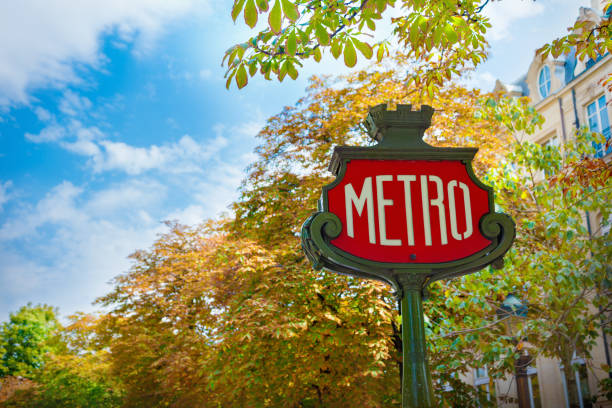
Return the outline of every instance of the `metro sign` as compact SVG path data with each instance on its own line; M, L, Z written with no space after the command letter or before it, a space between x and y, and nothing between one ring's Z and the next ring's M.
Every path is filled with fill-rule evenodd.
M429 125L433 109L424 105L421 111L412 111L409 105L399 105L396 111L388 111L383 104L371 109L366 125L371 135L380 143L372 147L357 147L339 146L335 148L330 167L337 180L323 188L318 211L305 222L302 231L302 239L304 250L316 268L324 268L341 273L383 280L397 288L401 287L400 278L406 275L419 276L423 282L469 273L491 264L499 266L514 237L514 223L507 215L494 213L493 190L478 180L472 170L471 163L478 149L474 148L436 148L425 143L422 139L424 131Z
M488 190L471 179L464 164L459 161L371 160L354 160L347 163L344 177L325 191L328 211L338 216L344 228L338 237L330 241L333 246L349 254L373 261L399 263L426 263L447 262L473 255L491 244L491 240L482 235L479 229L479 220L491 210Z
M337 179L323 188L318 210L304 222L301 235L304 252L315 268L360 277L376 279L389 283L393 288L401 306L402 332L402 408L433 408L435 403L431 378L426 356L425 333L422 299L427 285L436 280L474 272L487 266L502 267L504 255L511 245L515 234L514 222L505 214L495 213L493 190L479 181L472 171L471 163L478 148L435 148L422 140L426 128L430 126L433 109L423 105L420 111L412 111L411 105L398 105L396 111L391 111L383 104L370 109L365 125L369 133L379 143L371 147L338 146L334 150L329 169Z

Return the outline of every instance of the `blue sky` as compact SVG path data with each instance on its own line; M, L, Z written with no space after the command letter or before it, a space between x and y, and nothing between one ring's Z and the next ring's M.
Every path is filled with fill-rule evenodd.
M111 290L110 280L130 267L128 255L136 249L149 247L165 228L161 221L175 219L190 225L220 214L236 196L246 165L254 159L255 136L267 118L303 96L309 75L347 72L339 62L327 59L321 64L307 64L297 81L278 83L255 79L244 90L226 90L221 63L223 52L234 43L243 41L249 33L243 24L234 25L229 16L230 2L203 0L113 0L97 1L59 0L52 2L28 0L0 3L0 288L0 321L27 302L44 303L59 307L62 317L79 310L92 311L91 301ZM589 3L566 0L549 1L505 0L486 6L494 25L490 34L491 56L467 83L489 90L497 77L509 83L526 72L536 47L561 34L576 18L579 6Z

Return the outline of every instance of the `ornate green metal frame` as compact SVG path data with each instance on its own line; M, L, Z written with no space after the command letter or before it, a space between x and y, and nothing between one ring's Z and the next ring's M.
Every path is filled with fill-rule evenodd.
M331 244L331 240L338 237L342 230L340 219L328 210L327 198L329 190L341 182L345 174L348 161L359 159L382 160L459 160L465 165L469 177L479 186L487 191L490 209L494 209L494 196L492 188L482 183L474 174L471 164L478 148L435 148L422 141L422 136L433 111L425 105L420 112L410 112L410 105L398 105L398 111L386 111L386 107L380 105L372 109L366 123L372 135L379 141L378 145L371 147L356 147L340 146L335 148L329 170L336 176L336 180L324 187L317 212L311 215L303 224L301 234L303 250L316 269L325 269L347 275L379 280L390 284L400 296L406 286L418 286L422 289L435 280L454 277L473 272L490 265L496 268L503 266L503 257L510 247L515 237L515 226L513 220L506 214L491 212L479 219L479 231L492 242L489 246L468 257L450 262L440 263L385 263L359 258L340 249ZM396 114L421 114L420 121L406 126L406 119L402 122L397 120L389 126L389 114ZM381 123L387 124L387 129L377 127Z
M332 245L331 241L341 235L342 227L339 217L328 211L328 192L341 181L345 175L348 163L352 160L444 160L461 161L472 181L487 192L489 209L494 209L493 189L477 180L470 163L478 150L474 148L434 148L422 140L425 129L430 126L433 108L423 105L420 111L412 111L411 105L398 105L395 111L388 110L385 104L370 109L365 124L370 134L379 143L372 147L354 147L340 146L335 148L329 170L336 176L336 180L323 188L318 210L303 223L301 235L303 250L316 269L322 268L338 273L383 281L391 285L395 290L401 305L402 327L402 362L403 366L402 387L402 408L433 408L435 404L431 379L426 356L424 319L422 305L422 297L427 285L436 280L458 276L479 270L489 265L499 268L503 265L503 257L510 247L515 237L515 225L511 218L505 214L490 212L479 219L479 229L482 235L490 240L491 244L474 254L454 261L441 263L384 263L361 258L348 253Z

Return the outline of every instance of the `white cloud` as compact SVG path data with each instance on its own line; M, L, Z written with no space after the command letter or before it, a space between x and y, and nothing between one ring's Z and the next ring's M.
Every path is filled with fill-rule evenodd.
M82 97L70 90L67 90L64 94L59 104L59 110L65 114L70 116L74 116L90 109L92 105L90 100L86 97Z
M116 31L124 41L137 41L137 49L142 51L149 47L168 21L194 12L203 13L208 11L208 2L192 0L94 0L88 1L68 0L43 1L39 0L0 1L0 106L15 103L29 103L28 92L39 87L58 86L79 81L75 67L90 67L99 68L105 59L100 50L102 35Z
M78 139L73 142L62 142L61 145L64 149L80 155L94 157L98 157L102 155L102 153L98 145L90 140L82 139Z
M132 175L139 174L152 169L162 170L175 174L180 173L201 172L201 166L217 152L227 145L227 139L219 137L205 143L198 143L190 135L184 135L178 142L159 146L153 145L146 147L135 147L122 142L114 142L106 140L99 143L103 149L102 154L92 156L94 171L99 172L113 170L119 170Z
M115 276L127 270L130 263L127 256L136 249L148 247L154 240L155 235L163 231L163 225L146 213L165 195L165 187L149 180L132 180L94 193L88 197L85 189L65 181L51 189L47 195L33 205L25 204L0 226L0 283L3 288L3 295L0 301L0 312L7 313L28 301L43 302L61 307L63 313L71 313L77 310L91 310L90 304L94 299L111 290L107 283Z
M61 126L54 122L41 130L38 134L25 133L26 139L35 143L56 142L64 149L89 158L89 163L95 173L101 173L107 171L119 171L132 175L136 175L152 170L162 170L168 173L176 174L185 173L201 173L204 164L228 145L228 140L216 130L217 136L207 141L197 141L189 135L184 135L177 142L160 145L152 145L144 147L138 147L122 142L108 140L103 132L95 126L86 126L76 120L71 120L67 125ZM247 129L235 128L238 133L252 132L252 123L246 122Z
M129 269L130 263L126 256L137 249L150 247L158 233L166 232L162 220L174 220L187 225L197 224L228 210L228 206L238 195L237 189L244 176L244 170L253 158L251 151L255 135L263 124L262 118L231 125L216 124L207 139L185 135L175 141L157 145L137 146L113 140L101 129L70 118L60 126L51 114L48 126L36 135L28 135L28 140L53 143L62 148L84 157L93 173L116 171L110 178L115 181L109 185L107 174L80 185L65 181L50 189L45 196L34 202L12 198L0 221L0 284L4 288L0 300L0 318L28 301L43 302L59 307L64 315L79 310L92 311L91 302L97 297L109 292L111 278ZM18 188L5 183L13 197L21 197L11 192ZM98 183L105 185L99 190Z
M471 88L478 88L485 92L492 91L494 87L496 79L493 74L487 71L480 72L479 71L463 77L462 76L461 81L466 87Z
M237 188L243 176L241 168L246 165L241 156L235 156L230 164L215 160L203 174L155 179L132 177L90 194L91 186L77 186L65 180L49 191L47 195L32 205L23 202L11 206L12 211L0 227L0 284L4 290L0 301L0 319L28 301L43 302L59 307L64 315L80 310L92 311L91 301L112 289L108 282L115 276L128 270L130 262L127 256L135 250L149 247L157 235L165 231L162 220L175 220L188 225L197 224L226 210L228 205L237 195ZM184 196L185 206L173 204L177 195Z
M25 138L30 141L36 143L44 143L60 141L62 139L66 136L65 128L56 124L52 124L42 129L40 133L38 134L25 133Z
M210 218L210 216L205 208L201 205L190 205L183 209L171 213L164 219L172 221L177 221L182 224L187 225L196 225L200 223L207 218Z
M109 188L95 192L84 206L84 211L89 214L104 215L137 208L148 208L159 202L166 197L167 191L167 187L159 182L151 179L130 179L125 182L120 183ZM152 220L145 209L138 211L138 216L145 220Z
M489 17L492 26L488 31L487 36L491 41L511 40L510 28L515 24L517 20L536 16L544 11L545 7L540 2L517 0L506 0L502 1L489 2L484 9L484 14Z
M161 147L154 145L147 148L139 147L135 147L122 142L103 141L104 154L93 158L95 171L99 172L107 170L122 170L129 174L138 174L144 171L165 166L169 162L171 152L175 149L171 147Z
M11 196L11 195L8 190L12 187L12 183L10 180L5 182L0 182L0 212L2 211L4 204L8 202L10 200Z
M199 73L199 75L200 79L204 80L209 79L212 77L212 71L209 69L201 69Z
M38 119L43 122L47 122L51 120L53 117L49 111L41 107L37 107L33 110Z
M33 289L42 285L41 278L44 274L44 269L34 261L23 256L13 251L3 250L0 246L0 256L3 261L0 270L0 287L5 288L5 294L8 298L9 293L22 297L27 296L29 297ZM28 301L34 301L35 299L30 298L24 302L11 305L11 310L14 311ZM0 315L0 319L4 320L4 316Z
M9 240L23 237L32 234L40 227L48 223L59 223L69 221L73 221L82 217L75 208L74 203L75 198L83 191L69 182L65 181L55 187L42 199L32 209L27 206L20 209L20 213L18 217L10 217L0 228L0 240Z

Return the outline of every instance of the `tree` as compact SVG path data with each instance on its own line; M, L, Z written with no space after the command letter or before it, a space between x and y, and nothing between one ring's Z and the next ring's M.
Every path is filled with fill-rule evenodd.
M596 22L582 21L578 21L572 26L567 29L570 33L546 44L536 51L545 59L549 54L556 58L563 54L567 54L574 48L576 53L576 57L580 60L593 59L612 51L612 29L611 25L612 13L612 1L608 0L603 5L603 16Z
M267 22L260 32L243 43L235 45L226 51L224 62L227 66L227 87L234 78L239 89L247 84L249 75L253 76L259 71L267 80L274 74L281 82L287 75L295 80L302 62L311 58L320 62L324 51L329 50L334 58L342 57L347 66L354 67L360 54L368 60L375 55L379 62L389 54L389 40L372 41L379 22L392 13L390 9L400 10L405 14L390 18L393 33L398 41L407 51L406 57L415 62L414 75L409 76L418 87L425 86L432 92L463 69L476 66L486 58L487 42L484 35L490 26L489 19L481 13L488 1L465 0L458 2L414 0L349 0L339 1L283 0L234 0L231 15L235 22L242 14L246 24L253 29L260 18L267 18Z
M609 265L612 254L608 234L602 234L600 228L609 229L611 220L609 203L612 168L601 159L592 159L595 152L593 143L605 141L603 135L590 133L586 127L575 133L575 139L560 147L539 145L519 140L507 165L491 175L491 182L500 192L499 205L514 216L522 224L513 250L508 258L506 267L510 275L517 276L512 288L528 302L533 314L518 331L519 338L526 337L533 346L533 353L560 359L562 363L572 407L580 407L572 364L574 356L584 357L589 363L593 346L603 330L609 336L611 332L609 315L612 310L610 286L612 282ZM601 223L592 226L587 218L590 214L598 214Z
M609 200L611 168L600 159L593 159L593 142L602 142L603 135L590 133L585 127L575 134L575 139L561 146L543 146L525 141L523 136L541 123L541 118L530 108L521 105L521 101L508 100L490 100L484 105L483 116L499 118L516 138L512 151L500 166L492 168L484 179L497 190L496 204L517 221L517 237L513 247L505 256L504 274L494 274L489 271L463 277L448 284L445 304L447 311L443 314L432 295L432 309L440 316L432 327L436 347L460 350L470 346L476 350L481 364L488 364L490 376L501 377L511 370L522 348L528 348L533 357L540 355L559 359L562 363L568 387L571 406L579 406L572 364L575 355L583 358L590 364L591 351L602 330L610 335L610 270L608 264L612 251L609 246L609 236L590 228L584 218L589 213L599 214L602 228L609 228L610 220ZM512 292L529 306L529 313L508 332L500 323L512 317L499 313L504 296ZM609 369L604 367L600 377L602 392L606 392L604 376ZM432 292L439 294L446 286L440 283ZM452 364L458 364L461 359L451 359Z
M249 27L254 28L260 18L267 18L267 24L253 37L228 49L222 61L227 67L226 77L228 89L234 79L239 89L247 85L248 79L258 72L269 80L273 74L280 82L287 76L295 80L303 62L312 58L318 63L327 49L336 60L342 56L347 67L354 67L360 55L369 60L375 55L378 62L389 56L389 39L376 40L377 29L388 15L392 32L398 44L405 50L410 73L406 79L432 95L448 80L461 75L464 70L474 68L487 59L487 31L491 26L489 20L482 12L490 0L465 0L457 2L416 0L345 0L341 1L281 0L234 0L231 15L235 22L241 15ZM611 20L612 1L606 1L603 6L604 15L597 23L579 22L568 28L569 33L541 47L538 52L544 59L550 54L555 58L574 49L579 60L595 59L612 51ZM604 82L608 87L612 87L612 73ZM392 10L402 10L398 17L390 17Z
M46 408L59 407L72 408L91 407L112 408L121 406L122 398L122 386L110 373L109 366L108 352L100 341L102 338L95 333L99 326L99 318L89 315L78 314L70 317L71 323L58 332L50 342L54 343L53 353L48 355L44 366L38 368L30 375L34 381L25 389L16 391L7 401L0 405L4 407L21 408Z
M138 251L132 255L135 262L133 268L127 273L116 278L114 291L99 300L101 304L112 305L112 309L99 323L99 334L110 351L110 368L112 375L119 379L125 389L124 407L174 406L188 407L195 406L203 407L216 406L209 390L207 378L216 325L215 305L210 303L214 281L208 268L207 258L217 245L212 226L193 229L170 224L170 231L158 240L150 251Z
M171 232L161 237L152 250L136 253L137 262L132 271L118 279L116 290L100 301L115 306L104 325L111 338L110 346L114 373L123 380L126 388L125 406L237 406L297 406L301 404L317 404L321 400L338 405L348 400L372 401L374 406L383 402L388 391L395 393L399 384L396 375L381 370L380 361L388 358L386 348L390 327L375 323L383 318L385 309L373 308L372 296L354 296L367 288L347 288L347 282L337 282L333 288L324 289L333 277L313 274L296 247L290 252L268 250L249 240L230 237L207 226L192 229L173 225ZM329 300L324 297L333 290L353 293L346 301ZM376 388L362 386L373 381ZM346 390L351 390L354 395L348 399ZM381 381L379 377L388 377L393 381Z
M13 375L29 376L44 364L46 353L51 350L50 345L48 341L51 335L59 326L56 316L56 312L52 307L45 305L33 306L29 304L20 308L18 312L10 314L9 321L3 323L0 329L0 376Z
M101 380L97 381L93 380L82 373L82 367L76 366L71 369L62 368L53 363L40 372L36 379L38 384L25 390L19 390L8 400L0 404L0 406L8 408L53 408L57 407L68 408L94 407L107 408L120 407L121 396L112 389L108 381Z

